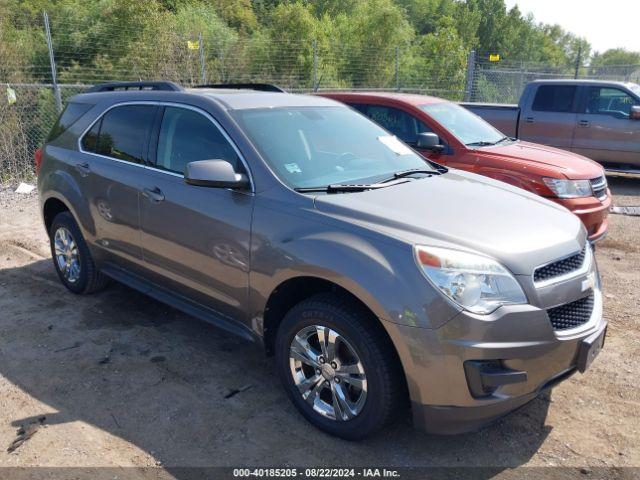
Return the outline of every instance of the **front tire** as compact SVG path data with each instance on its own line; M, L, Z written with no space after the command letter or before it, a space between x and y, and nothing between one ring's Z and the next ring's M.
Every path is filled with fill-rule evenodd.
M60 280L67 289L76 294L87 294L95 292L105 287L109 279L99 271L96 267L87 245L73 216L67 211L58 214L54 219L50 228L49 234L53 263Z
M403 373L393 346L386 333L367 310L354 301L331 294L320 294L301 302L288 312L280 325L276 341L276 361L278 373L290 399L306 419L314 425L330 434L349 440L358 440L369 436L389 423L403 407L406 391Z

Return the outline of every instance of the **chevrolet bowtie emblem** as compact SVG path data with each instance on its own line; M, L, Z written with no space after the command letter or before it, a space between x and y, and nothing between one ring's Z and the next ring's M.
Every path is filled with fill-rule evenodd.
M586 279L582 281L581 289L583 292L585 291L594 289L596 284L595 275L593 271L588 274L588 275Z

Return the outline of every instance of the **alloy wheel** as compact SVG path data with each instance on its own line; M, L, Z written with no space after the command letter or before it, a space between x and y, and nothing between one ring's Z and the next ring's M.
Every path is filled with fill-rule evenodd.
M69 230L64 227L59 227L56 231L54 237L54 251L57 265L64 278L70 283L76 283L80 277L80 258L77 244Z
M356 351L342 335L329 327L318 325L312 325L304 328L295 335L290 345L289 362L291 374L295 384L302 397L316 412L325 417L337 421L347 421L357 416L363 409L367 395L367 382L364 367Z

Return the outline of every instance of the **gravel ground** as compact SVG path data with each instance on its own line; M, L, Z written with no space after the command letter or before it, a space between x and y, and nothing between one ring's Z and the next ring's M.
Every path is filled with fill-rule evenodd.
M153 467L153 479L171 472L172 467L289 465L488 466L501 471L522 466L574 466L583 476L600 467L640 466L640 394L638 390L640 338L640 217L612 215L609 237L596 249L605 292L605 315L610 324L605 348L586 374L574 376L542 398L480 432L453 437L431 436L412 430L408 416L374 438L353 444L324 435L306 423L289 403L279 385L271 362L257 349L117 283L95 296L75 297L61 286L52 267L46 236L40 220L36 195L19 195L5 189L0 194L0 467L48 466L53 467ZM610 178L616 205L640 205L640 178ZM21 445L17 430L23 426L27 439ZM141 478L152 474L140 471Z

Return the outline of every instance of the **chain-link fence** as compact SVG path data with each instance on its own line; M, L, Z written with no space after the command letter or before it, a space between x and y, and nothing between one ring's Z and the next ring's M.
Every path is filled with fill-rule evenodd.
M110 27L108 23L90 34L79 34L76 26L70 28L63 17L54 15L51 19L46 14L16 19L30 35L9 37L0 29L0 98L0 183L33 178L33 156L68 98L98 82L120 80L171 80L186 86L209 83L260 82L276 84L292 92L339 90L372 90L420 93L460 101L516 103L527 82L541 78L591 77L639 82L640 66L619 66L596 69L580 65L560 67L515 61L510 59L490 63L488 56L466 51L434 52L428 46L417 44L379 46L298 39L276 39L262 35L244 36L219 26L197 31L187 26L174 29L162 28L136 31Z
M576 78L605 80L640 83L640 65L590 66L583 66L579 60L574 65L560 66L515 60L507 60L491 61L488 55L474 54L475 58L472 75L472 81L467 93L467 100L477 102L500 103L517 103L527 83L540 79L572 79Z
M8 84L7 89L8 95L0 103L0 185L19 180L32 180L34 175L34 151L41 146L46 136L58 115L58 110L55 99L55 89L53 84L26 84ZM85 85L68 85L64 84L57 86L61 94L63 104L69 97L86 89Z

